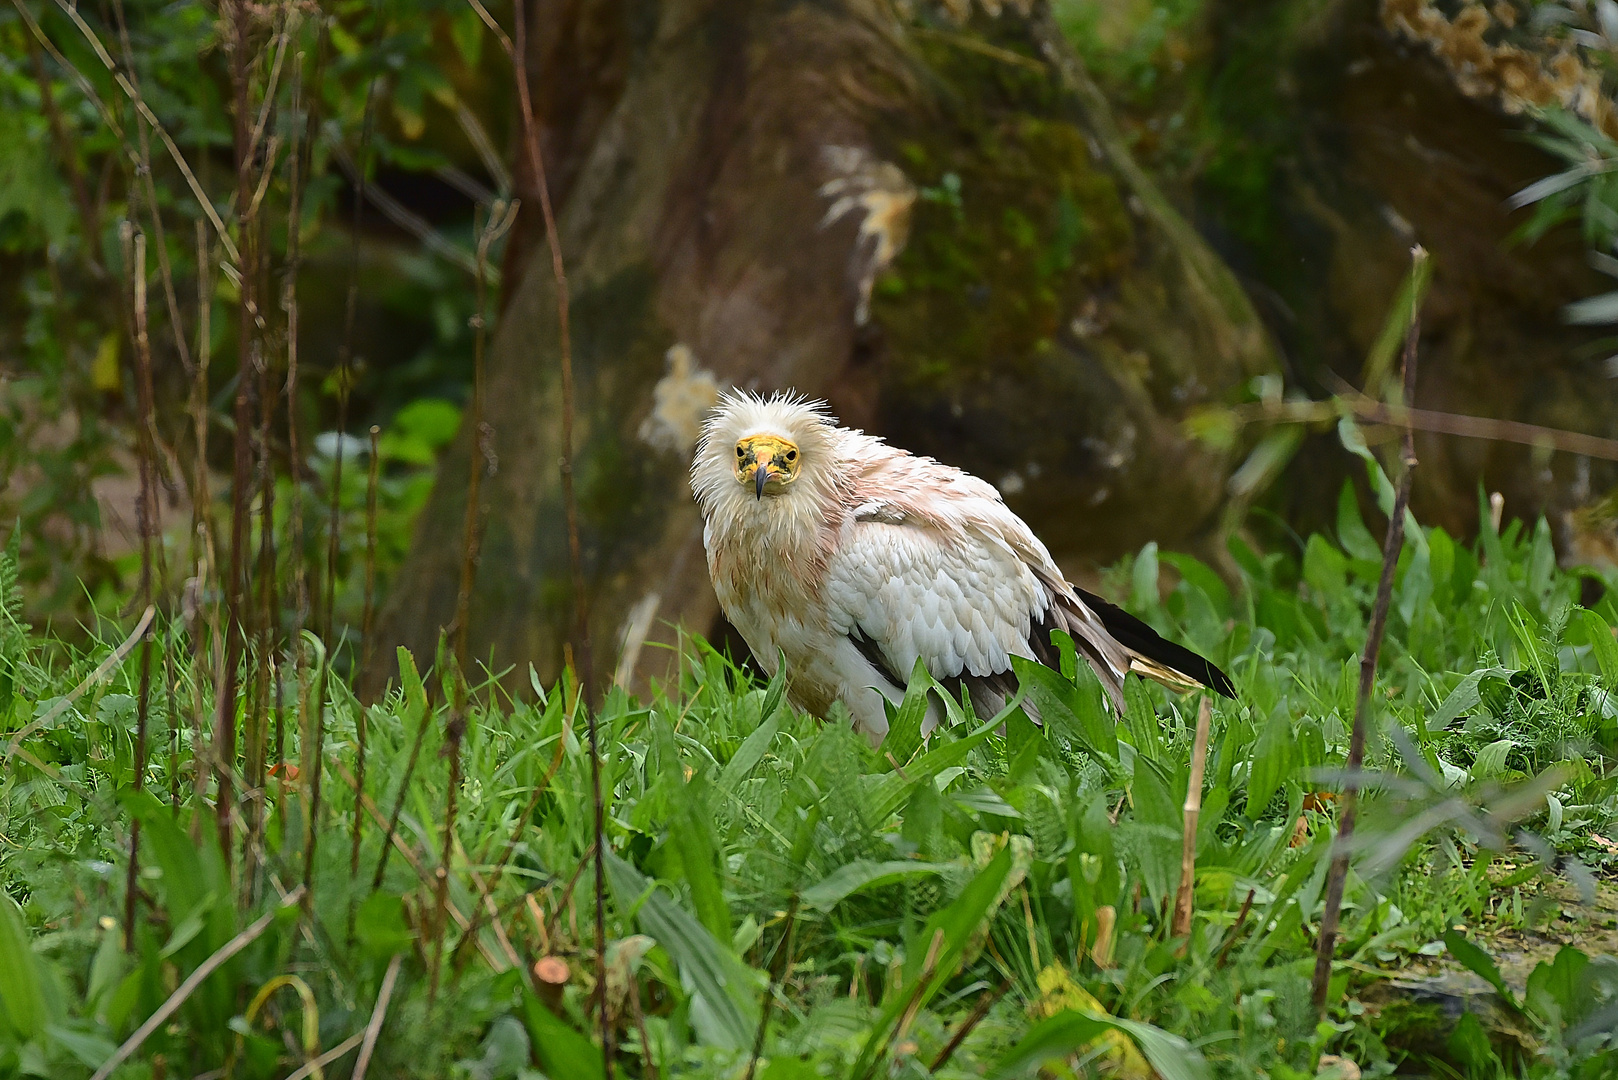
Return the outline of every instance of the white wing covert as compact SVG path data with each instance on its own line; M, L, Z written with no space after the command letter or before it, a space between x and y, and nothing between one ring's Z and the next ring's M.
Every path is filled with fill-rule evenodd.
M877 653L883 662L876 665L902 689L918 657L936 678L989 677L1008 672L1012 655L1033 656L1030 636L1051 606L1051 594L1029 566L1004 543L970 526L949 536L887 504L866 504L853 515L828 566L824 594L832 629Z

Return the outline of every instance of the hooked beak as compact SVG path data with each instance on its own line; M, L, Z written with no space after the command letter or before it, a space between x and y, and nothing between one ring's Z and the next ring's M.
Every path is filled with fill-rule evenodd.
M769 448L758 446L755 450L753 481L756 501L761 500L767 485L770 481L780 479L783 475L783 469L775 462L776 454Z
M741 483L753 489L755 500L760 501L772 483L777 484L776 491L792 480L795 470L793 463L798 456L797 447L791 441L775 436L764 434L742 438L736 445L737 462L736 477Z

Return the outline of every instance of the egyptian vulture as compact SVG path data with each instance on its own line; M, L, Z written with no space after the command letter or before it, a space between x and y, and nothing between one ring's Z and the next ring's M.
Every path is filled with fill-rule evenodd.
M788 695L799 707L823 717L841 700L864 735L879 743L888 727L883 701L900 702L918 657L942 684L967 691L978 716L992 716L1016 690L1010 657L1028 657L1054 667L1060 662L1051 631L1065 630L1120 709L1124 675L1132 669L1184 690L1199 684L1231 697L1233 685L1220 669L1111 604L1068 583L1043 544L988 483L950 466L889 446L879 438L838 426L823 403L780 393L768 398L733 390L722 397L706 422L692 465L692 487L705 521L704 540L710 572L722 610L769 674L786 663Z

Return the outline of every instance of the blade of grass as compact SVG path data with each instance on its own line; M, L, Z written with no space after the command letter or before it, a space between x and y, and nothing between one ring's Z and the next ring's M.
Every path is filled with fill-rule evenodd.
M390 960L370 1019L365 1030L360 1052L355 1065L353 1080L364 1080L381 1031L403 959L403 953L396 953Z
M145 1042L190 996L212 973L258 938L276 919L280 910L300 902L304 891L301 885L293 889L276 908L269 910L203 961L173 992L157 1010L142 1023L94 1073L91 1080L105 1080Z

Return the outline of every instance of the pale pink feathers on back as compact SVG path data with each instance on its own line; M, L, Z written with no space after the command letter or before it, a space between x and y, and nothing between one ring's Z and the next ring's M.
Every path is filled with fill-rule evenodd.
M1046 549L990 485L955 468L892 447L875 437L837 426L823 403L780 394L767 399L734 390L724 396L707 422L692 468L692 485L705 519L705 544L719 604L767 672L787 664L789 694L800 706L824 716L840 701L874 741L888 728L882 700L899 701L918 658L938 680L960 679L980 710L996 708L1016 684L1009 674L1011 656L1050 658L1052 628L1067 630L1115 697L1131 659L1068 585ZM762 434L785 438L802 451L801 473L784 490L760 498L736 476L732 455L739 439Z

